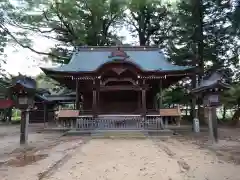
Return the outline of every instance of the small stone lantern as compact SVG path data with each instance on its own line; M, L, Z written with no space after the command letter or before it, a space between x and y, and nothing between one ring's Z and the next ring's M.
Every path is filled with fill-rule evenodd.
M15 80L12 84L12 85L9 89L11 94L16 96L16 107L20 109L21 109L21 111L25 113L25 118L22 118L21 121L21 125L20 144L26 144L27 138L27 134L28 136L27 130L29 122L29 111L34 108L34 98L36 90L36 81L30 77L20 76L15 79Z
M203 79L198 87L192 90L192 93L196 95L198 98L202 98L203 100L203 106L209 110L208 118L209 124L209 128L210 136L214 143L218 141L218 139L217 122L216 109L219 106L221 106L220 97L221 93L225 90L230 88L230 85L224 81L221 74L218 72L216 72L210 75L210 76Z

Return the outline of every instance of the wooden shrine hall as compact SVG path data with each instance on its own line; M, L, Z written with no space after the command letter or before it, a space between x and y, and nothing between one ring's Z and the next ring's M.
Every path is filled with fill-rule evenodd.
M167 61L167 60L157 47L143 47L139 46L127 47L113 47L105 46L101 47L89 46L76 48L69 63L55 68L41 68L44 72L47 75L76 92L76 108L79 109L81 114L91 114L96 117L99 115L122 114L134 115L136 114L144 116L150 114L159 114L161 103L156 103L155 99L157 93L175 83L185 77L189 76L194 72L194 68L174 65Z

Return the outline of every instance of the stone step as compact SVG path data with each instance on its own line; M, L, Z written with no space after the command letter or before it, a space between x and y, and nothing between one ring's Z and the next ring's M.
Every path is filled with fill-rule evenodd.
M98 130L93 132L92 131L91 137L96 138L146 138L147 136L148 135L144 132L140 131L122 130L108 130L104 131L100 130L100 131Z
M87 131L75 130L71 130L65 133L66 136L75 136L79 135L81 136L86 135L90 136L89 135L93 138L146 138L150 136L169 136L173 135L173 131L169 130L153 130L149 131L143 130L99 130Z

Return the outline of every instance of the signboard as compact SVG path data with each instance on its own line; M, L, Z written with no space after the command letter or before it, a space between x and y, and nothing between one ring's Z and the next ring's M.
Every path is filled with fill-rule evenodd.
M18 100L19 105L27 105L28 103L28 97L26 96L22 96L24 97L19 97Z
M219 95L217 94L211 94L213 95L209 95L208 97L210 105L213 104L218 104L219 102Z
M18 107L21 109L33 108L34 104L34 100L33 97L27 96L19 96L18 99Z
M207 106L219 106L220 104L219 95L217 94L209 94L208 96L207 94L204 98L204 105Z

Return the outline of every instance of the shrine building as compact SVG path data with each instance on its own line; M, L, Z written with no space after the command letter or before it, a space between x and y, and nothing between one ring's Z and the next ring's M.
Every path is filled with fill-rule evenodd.
M162 91L162 89L166 88L180 80L192 74L196 70L192 67L180 66L168 62L166 58L159 48L155 47L144 47L140 46L128 47L114 47L104 46L102 47L89 46L85 47L80 47L76 48L69 63L58 67L50 68L41 68L46 75L54 79L63 85L76 92L76 97L75 101L76 109L80 110L80 114L90 114L96 117L99 115L112 115L116 114L139 115L145 116L151 114L158 114L161 104L155 102L156 94Z

